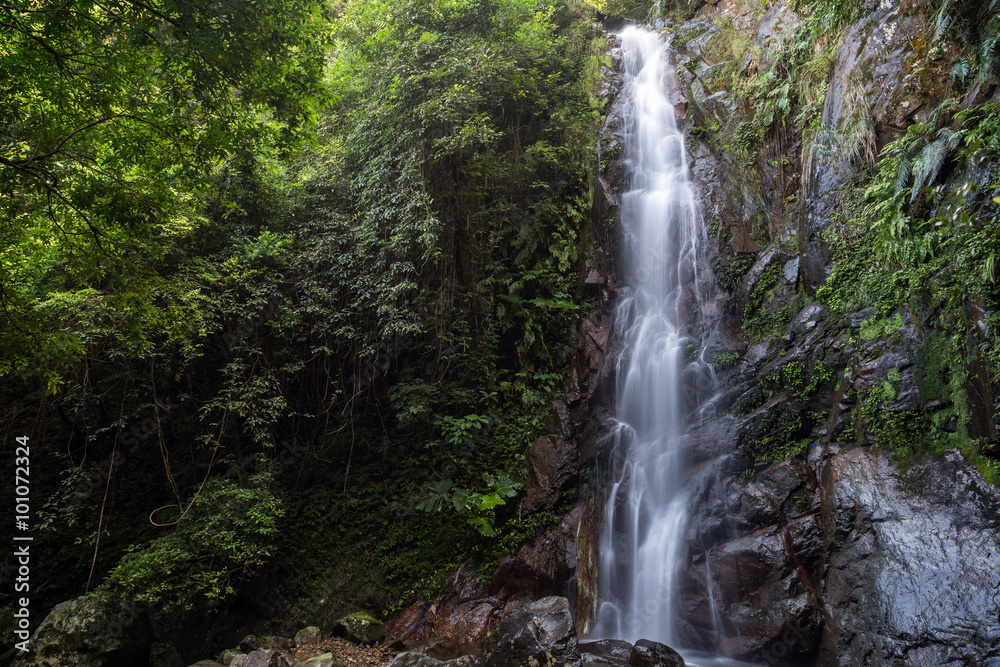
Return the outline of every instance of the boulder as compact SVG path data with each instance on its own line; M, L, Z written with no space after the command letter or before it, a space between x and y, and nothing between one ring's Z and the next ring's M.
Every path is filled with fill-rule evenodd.
M627 663L628 667L684 667L684 661L680 654L664 644L640 638L633 647Z
M445 664L446 667L485 667L485 662L480 656L467 655L465 656L461 656L454 660L448 661Z
M39 626L29 641L30 652L14 660L13 667L65 667L69 665L87 665L91 667L130 667L136 664L147 664L153 635L147 611L134 605L123 608L115 606L99 595L86 595L56 605Z
M294 663L293 667L347 667L346 663L340 659L333 656L332 653L327 653L306 659L298 660Z
M350 641L361 644L370 645L379 643L386 638L386 630L384 624L365 612L358 611L342 618L335 623L333 630L334 635L344 637Z
M244 667L276 667L277 659L278 655L274 649L258 649L249 654L243 666Z
M267 636L262 639L262 648L265 648L277 650L288 650L294 646L294 642L289 638L278 636Z
M226 649L221 653L217 659L218 662L223 664L229 666L237 656L242 655L246 655L237 649Z
M222 664L212 660L202 660L189 666L190 667L224 667Z
M628 663L633 648L632 644L624 640L606 639L579 643L579 648L583 662L605 664L614 667L625 667Z
M390 663L388 667L442 667L445 663L440 660L419 652L412 651L398 654Z
M995 601L1000 584L996 555L1000 549L1000 493L980 476L957 449L926 457L901 474L887 452L872 452L858 448L836 455L824 473L822 528L830 548L824 594L829 615L817 664L893 664L903 655L908 665L989 664L1000 643L1000 622Z
M410 650L416 653L420 653L439 660L450 660L459 657L460 653L459 645L455 639L449 636L439 636L430 638L414 646Z
M421 653L413 652L406 652L398 655L393 660L388 667L484 667L484 663L483 659L477 656L461 656L457 658L445 661L442 661Z
M258 649L264 647L263 643L256 635L250 634L243 638L239 643L239 648L248 653Z
M301 646L317 642L322 638L322 633L319 627L314 626L310 626L297 632L292 640L296 646Z
M483 645L483 653L487 667L520 667L533 661L540 665L574 664L580 661L580 655L575 628L568 600L562 597L551 596L531 603L507 616L494 631L490 633Z

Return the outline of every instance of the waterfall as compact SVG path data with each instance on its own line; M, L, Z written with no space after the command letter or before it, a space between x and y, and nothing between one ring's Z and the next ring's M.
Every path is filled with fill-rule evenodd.
M616 480L610 488L599 544L598 605L593 636L637 641L640 637L676 646L680 638L677 573L686 565L687 547L684 542L690 498L684 487L686 421L714 391L714 375L701 354L712 325L705 313L715 283L706 259L707 237L689 174L684 134L679 130L668 94L668 82L675 78L667 50L656 32L629 26L620 34L625 71L624 154L632 183L621 201L625 287L621 290L615 332L622 347L617 369L617 399L612 468Z

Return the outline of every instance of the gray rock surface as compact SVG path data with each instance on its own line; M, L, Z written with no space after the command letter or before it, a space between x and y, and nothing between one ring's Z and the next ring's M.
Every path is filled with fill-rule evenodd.
M322 633L319 627L314 626L310 626L298 631L294 636L293 643L297 646L301 646L319 641L322 637Z
M596 663L610 665L617 667L623 667L627 664L633 648L632 644L623 640L606 639L578 643L583 663Z
M246 655L237 649L225 649L218 657L217 661L225 665L229 666L238 655Z
M388 667L483 667L485 663L479 656L461 656L457 658L445 661L439 660L422 653L414 652L406 652L398 655L393 660Z
M533 661L540 665L572 665L580 662L580 653L573 619L567 598L552 596L531 603L506 617L494 631L490 633L483 645L483 653L487 667L520 667Z
M276 667L277 659L278 655L274 649L259 649L249 653L243 667Z
M1000 542L1000 495L954 450L926 459L901 476L886 453L872 453L859 448L839 455L829 463L824 473L825 502L821 519L830 551L824 594L831 615L822 641L820 665L884 664L977 665L987 659L1000 660L1000 619L997 614L1000 585L997 546Z
M630 654L627 665L631 667L684 667L685 662L679 653L664 644L650 640L640 639L635 643Z
M293 667L347 667L346 663L338 658L334 657L331 653L326 653L311 658L298 660L293 664Z

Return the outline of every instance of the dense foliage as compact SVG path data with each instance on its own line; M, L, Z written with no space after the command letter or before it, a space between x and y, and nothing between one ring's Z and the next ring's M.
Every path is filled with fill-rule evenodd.
M590 8L563 0L357 0L325 9L309 2L100 4L80 2L4 8L0 113L3 258L2 384L5 432L31 435L38 467L39 543L48 555L38 601L55 602L102 581L107 591L151 603L176 618L215 607L260 572L284 582L289 601L316 593L331 610L360 603L381 610L433 589L448 569L470 557L492 560L552 517L514 517L507 502L518 492L524 450L544 429L543 417L569 362L568 324L580 311L579 279L590 218L591 139L601 108L592 95L599 46ZM289 603L290 613L316 618L322 611Z
M782 148L798 142L803 197L809 194L813 162L828 159L855 173L839 200L835 223L816 244L830 247L833 272L815 294L800 293L802 303L815 298L838 316L846 342L858 345L857 355L877 355L905 342L898 336L905 323L915 332L918 360L912 371L926 410L900 409L895 402L900 392L901 370L893 368L860 397L854 423L839 435L853 442L864 427L902 462L956 445L993 481L1000 467L993 420L995 379L1000 375L996 314L1000 299L996 285L998 189L1000 185L1000 130L996 106L976 96L1000 71L1000 55L996 49L1000 7L995 1L904 3L898 10L901 16L920 15L926 28L909 68L929 106L909 128L875 127L866 91L878 84L871 72L853 70L840 83L841 121L834 127L820 115L836 57L848 31L864 25L872 11L889 11L867 3L815 1L796 3L804 19L781 36L766 53L747 47L751 76L734 84L743 117L728 145L752 165L768 161L770 149L793 168L797 159ZM747 302L743 330L749 340L775 339L791 316L777 300L770 306L777 266L763 272Z

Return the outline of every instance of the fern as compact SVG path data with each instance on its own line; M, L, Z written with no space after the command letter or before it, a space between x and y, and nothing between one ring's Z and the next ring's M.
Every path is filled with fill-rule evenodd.
M968 76L970 68L969 61L964 57L958 59L952 68L950 72L951 77L959 81L963 80Z
M933 41L940 41L952 28L955 24L957 18L950 12L953 4L952 0L945 0L938 12L935 18L935 29Z
M910 198L911 205L915 202L921 190L934 182L938 175L947 155L954 149L961 137L960 133L954 132L947 128L943 128L938 131L936 140L926 144L919 159L915 161L912 170L912 184Z
M975 71L978 82L985 82L997 69L997 44L1000 39L1000 2L993 0L987 2L944 0L934 18L933 42L961 43L974 62L970 63L966 58L960 58L951 71L952 76L959 80L965 79L971 71Z

